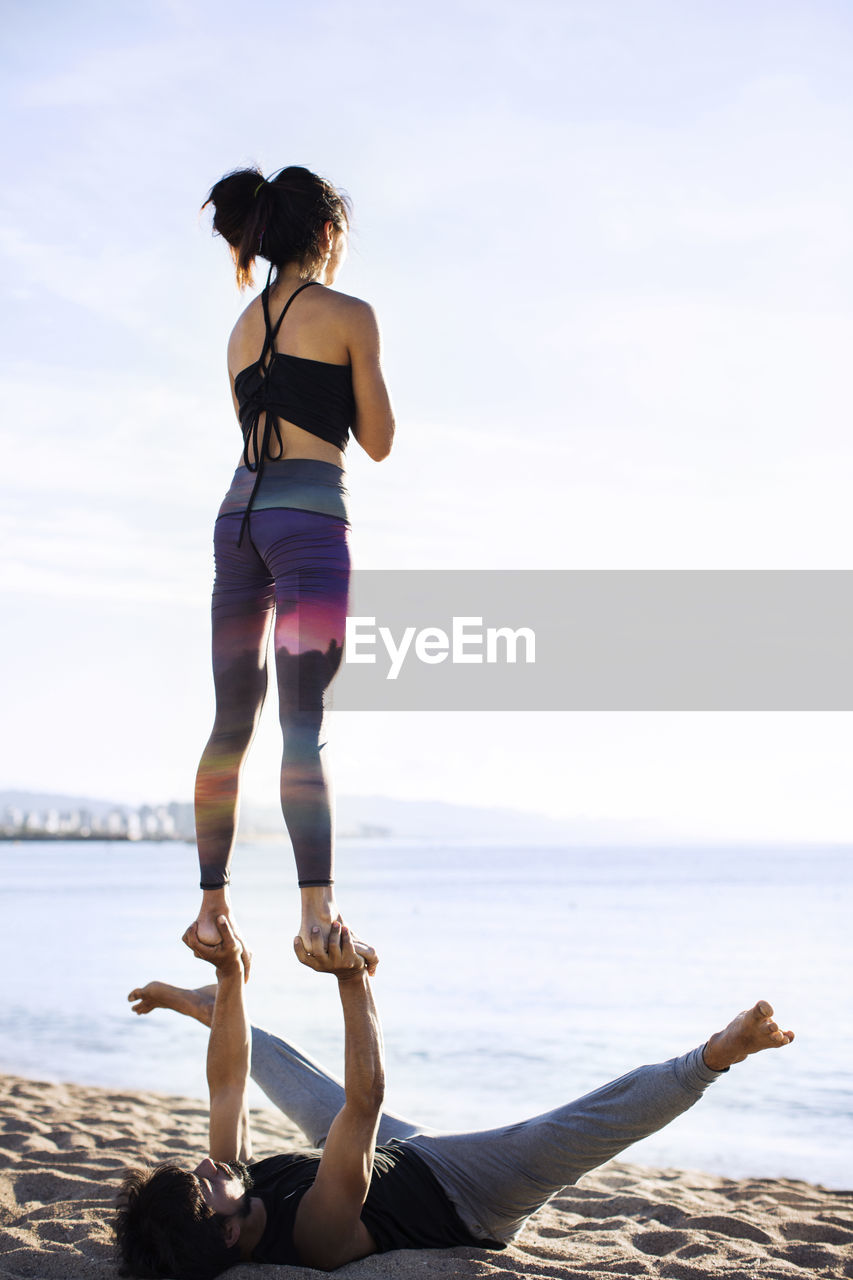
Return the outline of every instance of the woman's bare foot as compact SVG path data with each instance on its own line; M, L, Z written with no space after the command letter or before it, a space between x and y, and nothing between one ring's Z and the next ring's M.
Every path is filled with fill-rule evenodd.
M210 1028L217 989L216 983L195 990L176 987L159 981L152 981L142 987L133 989L128 996L128 1002L138 1001L133 1007L133 1012L139 1015L147 1014L157 1008L165 1008L193 1017Z
M202 904L195 922L197 935L200 942L209 946L216 946L222 941L217 922L218 916L225 915L228 919L232 930L241 942L245 981L248 981L251 965L252 956L242 939L238 926L232 916L230 900L227 887L213 890L203 890Z
M333 885L326 886L307 886L300 889L302 901L302 916L299 935L306 953L310 956L317 943L317 938L312 930L319 928L323 951L327 952L330 929L334 922L344 923L335 901ZM374 974L379 961L374 948L368 944L354 938L354 946L356 951L364 960L370 976Z
M219 944L220 936L216 921L221 914L231 918L231 905L229 891L227 885L214 889L203 889L202 903L195 923L198 928L199 940L206 945L213 946Z
M703 1056L706 1065L712 1070L721 1071L753 1054L766 1049L787 1045L794 1040L794 1031L781 1031L776 1022L772 1020L773 1008L767 1001L759 1001L752 1009L744 1011L737 1015L724 1030L711 1036L704 1049Z
M302 911L299 934L306 952L310 953L314 939L313 930L319 927L321 935L323 948L327 949L331 923L342 920L335 901L333 885L322 886L308 886L300 888Z

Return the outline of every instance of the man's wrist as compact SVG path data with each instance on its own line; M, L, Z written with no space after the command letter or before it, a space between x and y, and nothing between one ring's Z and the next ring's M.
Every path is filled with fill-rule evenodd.
M340 987L343 987L354 983L362 986L368 977L366 966L359 969L353 969L335 973Z

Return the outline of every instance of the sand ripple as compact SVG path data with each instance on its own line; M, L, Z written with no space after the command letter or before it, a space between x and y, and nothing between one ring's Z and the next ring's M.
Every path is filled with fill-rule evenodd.
M784 1278L837 1277L853 1280L853 1192L837 1192L794 1181L760 1179L733 1181L699 1173L653 1170L616 1163L561 1193L534 1217L516 1244L501 1254L467 1249L380 1254L341 1269L338 1276L374 1278L526 1277L530 1280L600 1280L607 1277L659 1277L663 1280L780 1280ZM207 1110L201 1102L159 1095L50 1084L0 1076L0 1278L36 1277L40 1280L115 1280L109 1219L120 1169L146 1156L196 1161L206 1152ZM256 1155L301 1145L295 1130L273 1111L253 1113ZM228 1273L235 1280L317 1277L320 1273L301 1268L243 1266Z

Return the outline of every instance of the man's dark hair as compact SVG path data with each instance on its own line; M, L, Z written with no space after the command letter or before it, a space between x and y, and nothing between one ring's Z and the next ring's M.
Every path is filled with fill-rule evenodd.
M224 1236L224 1219L205 1203L199 1182L194 1174L174 1163L166 1163L155 1167L139 1167L126 1170L117 1199L117 1212L114 1226L122 1276L134 1276L146 1280L210 1280L241 1261L239 1243L227 1247Z

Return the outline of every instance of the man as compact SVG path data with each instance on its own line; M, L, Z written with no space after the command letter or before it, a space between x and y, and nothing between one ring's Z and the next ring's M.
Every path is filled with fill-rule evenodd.
M640 1068L578 1100L522 1123L480 1133L442 1134L428 1131L382 1110L384 1091L382 1037L365 964L345 926L333 925L327 951L318 935L309 954L297 938L294 947L303 964L337 978L345 1025L345 1075L343 1087L291 1045L249 1024L245 1007L242 947L224 916L217 921L223 940L215 949L199 943L193 927L183 940L217 969L217 985L192 992L153 982L130 993L139 1014L164 1006L193 1016L210 1027L207 1067L210 1096L209 1156L191 1172L174 1165L127 1172L120 1197L116 1231L126 1275L205 1280L242 1261L290 1263L331 1270L377 1251L458 1245L501 1248L519 1232L527 1218L556 1192L686 1111L719 1075L754 1052L791 1043L794 1032L779 1030L768 1003L760 1001L700 1047L665 1063ZM246 1166L251 1150L246 1095L250 1073L276 1105L302 1128L318 1153L276 1155Z

